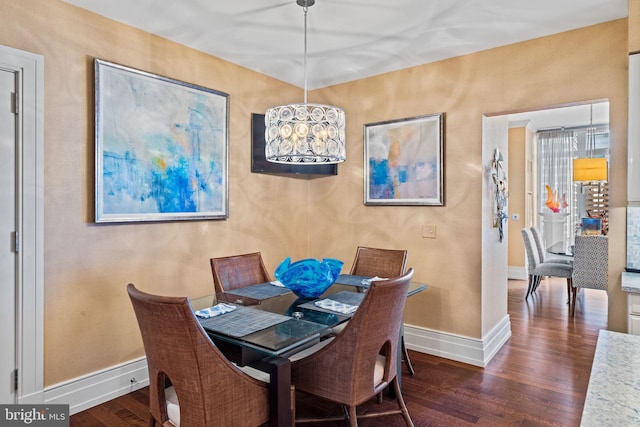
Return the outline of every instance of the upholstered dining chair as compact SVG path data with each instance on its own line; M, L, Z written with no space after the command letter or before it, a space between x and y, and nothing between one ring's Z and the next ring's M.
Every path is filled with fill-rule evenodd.
M265 266L260 251L254 253L250 253L225 257L211 258L210 261L213 277L215 291L218 293L252 285L269 282L272 280Z
M296 422L313 422L334 421L348 418L351 426L357 426L359 418L368 418L386 415L402 415L406 426L413 426L397 380L398 335L400 331L408 288L413 274L413 268L402 276L386 280L372 282L359 308L340 334L322 346L319 350L304 358L291 360L291 378L296 390L342 405L347 408L346 413L339 417L296 419ZM380 394L388 386L392 387L398 408L391 410L372 411L357 416L356 407Z
M524 227L521 231L523 237L527 259L528 285L525 297L525 301L530 294L537 290L542 278L548 276L566 278L567 282L568 300L570 309L571 297L571 287L573 264L549 262L541 262L539 254L535 244L531 230Z
M541 234L536 226L531 226L530 229L536 248L538 252L540 261L543 262L550 262L570 264L573 263L573 256L569 255L565 255L551 254L546 250Z
M150 414L149 427L158 424L165 426L252 426L265 425L269 419L269 394L268 385L249 376L230 363L209 338L196 319L189 300L183 297L170 297L153 295L138 290L132 283L127 288L141 332L149 371L149 406Z
M359 246L356 251L350 274L354 275L387 278L397 277L405 273L406 268L408 251L404 250L377 248ZM401 349L403 357L403 361L406 365L410 375L414 375L415 371L413 367L407 350L404 341L404 336L401 336Z
M608 291L608 237L603 235L575 236L574 263L573 268L571 316L574 317L577 297L578 292L583 288L598 289Z

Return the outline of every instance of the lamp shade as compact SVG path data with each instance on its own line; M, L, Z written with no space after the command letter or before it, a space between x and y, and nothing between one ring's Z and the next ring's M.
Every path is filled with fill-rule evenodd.
M573 160L573 181L602 181L608 179L608 171L606 158L579 158Z

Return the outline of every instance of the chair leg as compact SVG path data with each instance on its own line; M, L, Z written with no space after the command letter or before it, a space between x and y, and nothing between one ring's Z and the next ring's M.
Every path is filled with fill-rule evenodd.
M295 386L291 384L290 393L291 417L291 427L295 427L296 413L296 397Z
M401 339L401 348L403 356L403 360L407 366L410 375L415 375L415 371L410 360L408 352L405 345L404 336L402 336Z
M400 409L406 425L409 427L415 427L411 419L407 408L403 398L401 392L398 381L396 376L393 381L393 388L395 392L396 401Z
M341 405L342 413L343 411L343 416L344 420L349 420L349 409L347 405Z
M155 427L156 424L155 419L151 413L149 415L148 427Z
M575 287L572 288L573 293L571 307L570 306L571 312L571 317L575 317L575 311L577 295L579 289Z
M533 292L537 291L538 288L541 282L542 278L542 276L534 276L535 280L534 283Z
M533 282L533 277L534 276L530 275L528 277L528 283L527 290L525 295L525 299L526 301L531 293Z
M356 412L356 407L354 406L349 406L348 409L350 427L357 427L358 425L357 417Z

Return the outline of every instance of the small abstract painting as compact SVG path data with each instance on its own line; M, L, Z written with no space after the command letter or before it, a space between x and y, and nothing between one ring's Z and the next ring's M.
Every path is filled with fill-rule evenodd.
M95 222L120 222L219 219L228 218L228 126L229 96L224 93L97 59L95 63L95 123L96 141Z
M364 125L364 149L365 159L364 172L365 205L444 205L443 186L443 130L444 112L423 116L368 124Z

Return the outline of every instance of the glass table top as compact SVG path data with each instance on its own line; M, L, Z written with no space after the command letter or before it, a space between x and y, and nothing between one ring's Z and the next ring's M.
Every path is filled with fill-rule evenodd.
M198 319L203 327L212 338L272 356L279 356L295 353L295 349L301 349L316 342L322 337L330 333L331 328L348 320L353 314L343 314L322 309L313 305L313 301L336 295L336 300L341 300L340 294L350 297L341 302L357 305L365 295L367 287L362 281L368 277L341 275L336 281L321 297L311 299L299 298L288 289L276 286L271 283L259 284L215 295L218 302L226 302L239 306L233 312L209 319ZM279 321L270 320L264 322L264 327L259 330L242 335L235 331L237 326L242 328L249 324L263 321L259 311L283 316ZM409 296L427 289L427 284L411 283L408 294ZM227 320L239 323L232 327L222 320L227 315Z

